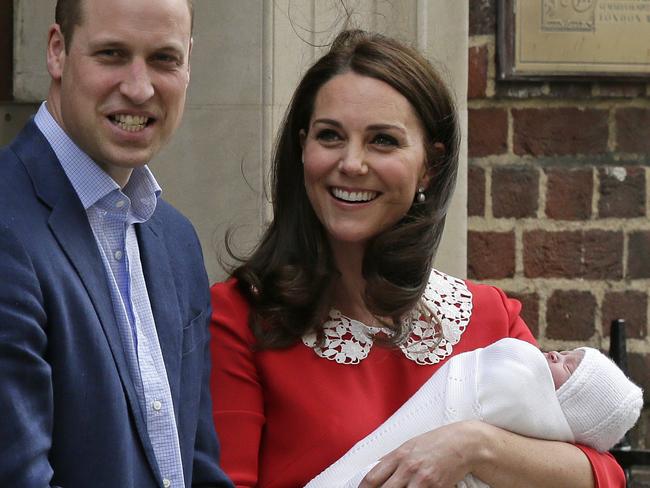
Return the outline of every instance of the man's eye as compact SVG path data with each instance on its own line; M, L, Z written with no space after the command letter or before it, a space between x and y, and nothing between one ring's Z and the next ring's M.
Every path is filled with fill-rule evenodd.
M154 60L161 63L168 64L173 64L177 65L181 64L177 57L173 56L174 55L162 54L158 54L154 56Z
M372 144L383 146L398 146L399 144L396 138L392 136L385 134L377 134L372 140Z
M98 52L98 55L107 58L116 58L120 56L121 52L116 49L105 49Z

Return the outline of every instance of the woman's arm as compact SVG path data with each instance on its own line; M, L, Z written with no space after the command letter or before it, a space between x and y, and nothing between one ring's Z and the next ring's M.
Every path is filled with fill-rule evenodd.
M263 394L258 375L252 347L253 337L248 326L248 306L237 290L235 283L231 281L214 285L211 290L212 296L211 347L212 358L211 389L213 404L213 415L216 429L220 440L222 456L221 463L222 467L238 488L257 487L258 475L258 459L262 428L265 421L263 402Z
M452 487L468 474L472 475L494 488L522 487L552 487L591 488L595 486L590 462L580 449L570 444L529 438L515 434L479 421L464 421L446 426L413 439L388 455L367 475L360 488L382 487L387 488L404 486L446 488ZM623 478L620 485L625 486Z
M451 488L469 473L494 488L530 487L615 488L625 488L624 473L609 454L581 448L567 443L528 438L479 421L463 421L443 427L412 439L382 459L380 463L371 470L359 487L364 488L382 487L387 488L407 486L412 487Z

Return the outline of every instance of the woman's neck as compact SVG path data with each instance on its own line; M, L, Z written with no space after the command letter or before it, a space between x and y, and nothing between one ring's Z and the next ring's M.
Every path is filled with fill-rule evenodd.
M334 260L340 275L332 284L331 294L332 306L348 317L358 320L368 325L374 325L376 320L366 307L364 296L366 283L362 273L362 269L365 247L361 245L351 245L347 243L331 243Z

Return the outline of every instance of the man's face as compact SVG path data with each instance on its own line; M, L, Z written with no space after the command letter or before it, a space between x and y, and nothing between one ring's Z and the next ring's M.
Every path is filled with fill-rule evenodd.
M186 91L189 80L189 57L191 46L191 22L187 0L83 0L81 25L76 26L68 52L63 48L63 38L56 25L51 28L48 49L48 68L53 80L48 99L48 108L74 142L119 183L126 183L132 169L150 161L179 125L184 107Z

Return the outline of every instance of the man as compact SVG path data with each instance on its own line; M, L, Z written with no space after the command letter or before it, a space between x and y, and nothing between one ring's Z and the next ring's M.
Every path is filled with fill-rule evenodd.
M11 145L0 152L0 487L133 487L232 486L218 466L219 446L212 426L208 382L207 322L209 314L208 284L198 240L190 223L159 197L159 187L146 165L179 126L189 79L192 9L190 0L58 0L55 23L49 30L46 65L52 78L47 100Z

